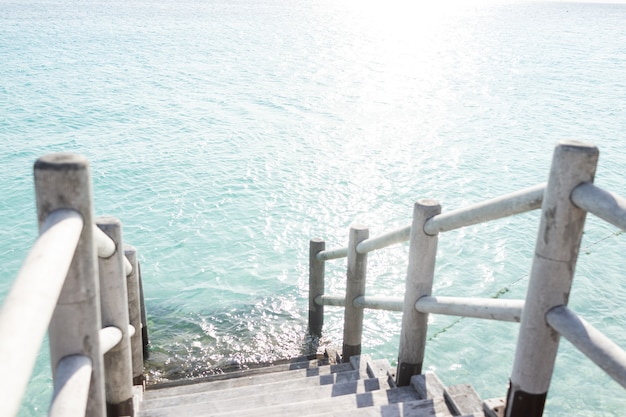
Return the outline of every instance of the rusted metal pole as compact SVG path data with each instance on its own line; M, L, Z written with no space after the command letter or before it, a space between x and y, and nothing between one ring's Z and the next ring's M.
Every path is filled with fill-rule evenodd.
M413 219L409 241L409 262L407 270L406 284L400 341L396 382L400 386L409 385L411 377L422 372L427 332L428 313L419 313L414 306L420 297L431 295L433 282L438 236L425 234L424 227L426 221L441 212L441 207L436 201L425 199L414 203Z
M538 417L542 415L552 374L560 335L547 324L546 315L552 308L561 305L567 305L582 236L586 213L571 202L572 191L581 183L593 181L598 158L598 149L594 146L572 141L558 143L554 152L550 174L542 205L542 213L524 309L522 314L514 364L510 381L505 413L506 417Z
M69 154L49 154L37 160L34 167L35 186L39 225L43 224L50 213L57 209L71 208L79 213L83 219L84 225L72 263L49 327L49 337L51 364L54 376L61 360L68 355L85 355L91 360L92 369L86 415L97 417L106 416L103 361L100 350L99 333L102 326L101 319L96 245L93 236L93 218L91 177L88 160L80 156Z
M367 254L359 254L356 249L358 244L369 237L369 229L363 226L357 225L353 225L350 230L348 252L348 261L345 309L343 335L343 346L342 350L343 356L342 361L348 362L351 356L360 355L361 351L361 343L363 323L363 309L354 306L353 301L358 297L365 295Z

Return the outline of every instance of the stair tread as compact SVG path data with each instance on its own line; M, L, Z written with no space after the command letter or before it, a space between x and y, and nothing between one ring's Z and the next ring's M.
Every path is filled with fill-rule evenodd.
M325 413L312 415L308 417L404 417L452 417L444 399L442 398L432 398L385 405L377 407L370 407L353 410L337 410Z
M372 360L366 355L351 357L349 363L325 365L316 361L295 362L221 376L189 381L171 386L165 385L153 387L144 393L144 398L136 415L140 417L186 417L190 416L255 417L260 415L328 417L332 416L351 417L450 417L454 415L485 417L482 407L486 406L471 385L444 386L434 373L413 376L408 387L396 387L393 377L395 371L386 360Z
M368 375L363 375L362 372L353 370L344 372L295 379L279 380L256 385L249 385L239 386L217 390L206 390L175 395L168 395L158 396L158 391L151 392L152 396L146 397L142 403L147 408L153 408L168 404L171 400L172 402L185 401L194 402L201 398L205 398L208 396L218 396L221 398L242 398L251 395L256 395L263 390L277 392L275 391L311 388L322 386L328 386L367 379Z
M239 410L229 410L221 413L213 409L211 403L197 403L186 406L162 408L150 410L142 410L138 416L145 417L166 417L173 416L177 417L190 416L236 416L240 417L264 415L280 416L295 415L308 415L316 413L333 412L337 410L347 410L375 406L381 406L395 403L415 401L419 399L416 392L410 386L392 389L375 391L331 397L321 400L312 400L267 406L267 407L253 405L251 409Z
M431 372L425 372L427 373L412 376L410 382L412 387L417 391L421 398L439 398L444 396L445 387L437 375Z
M317 367L303 368L293 370L281 368L277 369L265 369L266 372L249 374L244 371L240 373L233 373L230 378L216 380L208 378L204 378L193 381L183 383L173 386L154 386L145 391L144 398L147 400L158 397L182 395L210 391L215 391L237 387L248 386L287 380L295 380L310 377L315 377L336 374L344 372L354 371L352 365L347 363L332 365L325 365Z
M459 384L461 385L456 385L445 388L444 396L450 408L457 415L472 415L484 417L483 402L472 386L468 384Z
M142 405L141 410L147 410L159 408L178 407L186 407L199 403L211 404L212 410L225 412L231 410L272 406L280 404L318 400L345 395L369 392L379 390L387 390L391 388L388 378L369 378L333 384L315 385L311 384L294 386L276 383L215 392L209 392L156 399L145 401ZM245 401L233 401L245 398Z

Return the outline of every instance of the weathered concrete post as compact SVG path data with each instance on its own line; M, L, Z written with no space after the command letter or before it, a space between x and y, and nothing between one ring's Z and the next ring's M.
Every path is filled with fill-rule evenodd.
M325 290L325 261L321 261L316 258L317 254L325 249L325 241L319 238L315 238L310 240L309 253L309 334L316 336L321 336L324 320L324 306L315 304L315 298L320 295L323 295Z
M97 226L112 239L116 247L115 253L108 258L99 258L102 323L102 327L113 326L121 330L122 338L119 343L104 355L104 361L106 380L106 387L107 409L109 417L118 416L134 416L132 385L132 364L130 342L128 330L129 320L127 287L123 259L123 246L121 224L118 219L110 217L97 218Z
M573 205L570 198L573 189L581 183L593 181L598 158L598 149L594 146L572 141L560 142L555 150L548 182L543 201L541 218L525 304L521 320L516 352L510 383L505 414L508 417L537 417L542 415L552 374L559 341L559 334L548 326L546 320L546 313L555 306L567 305L585 221L586 212Z
M355 307L353 303L354 299L365 294L367 254L359 254L357 251L357 245L362 241L369 237L369 229L360 225L353 225L350 230L348 252L347 260L348 260L346 293L345 312L344 319L343 346L342 350L343 356L342 360L347 363L351 356L360 355L363 323L363 309Z
M49 340L52 371L56 373L60 360L69 355L85 355L91 359L93 370L91 377L86 415L97 417L106 417L103 361L100 350L99 333L101 326L101 319L97 259L96 247L93 235L93 218L91 177L88 161L81 156L69 154L51 154L38 159L34 166L34 174L39 226L41 227L48 215L56 209L70 208L79 212L83 219L84 225L67 278L49 326Z
M424 225L427 220L441 212L441 206L434 200L420 200L414 204L413 218L409 240L409 260L407 274L400 341L396 382L400 386L409 385L411 377L421 373L423 364L426 343L428 314L418 312L415 308L416 301L422 296L431 295L433 281L438 239L438 235L431 236L424 232Z
M131 346L133 385L144 385L144 379L143 353L142 332L141 309L141 294L139 284L139 276L136 249L130 245L124 245L124 254L132 266L132 272L126 277L127 281L128 297L128 310L129 322L135 329L135 333L131 336L130 341Z
M137 268L139 288L140 295L141 317L142 328L141 329L141 337L143 348L143 359L145 360L149 358L149 341L148 326L147 317L143 287L142 281L141 268L141 264L137 261Z

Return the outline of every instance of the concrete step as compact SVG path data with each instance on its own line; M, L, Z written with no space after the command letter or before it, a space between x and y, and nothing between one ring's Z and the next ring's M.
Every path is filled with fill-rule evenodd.
M369 375L363 375L361 371L352 371L294 379L281 380L255 385L240 386L217 390L213 390L209 389L198 392L192 392L185 394L158 396L159 391L145 392L151 394L150 398L145 396L142 404L142 409L148 409L178 405L185 402L194 402L203 401L209 398L216 399L245 398L249 396L253 396L265 391L272 392L288 391L298 389L311 389L322 386L330 387L336 384L352 383L369 378ZM387 381L387 388L391 388L393 381Z
M486 417L483 410L483 402L472 386L467 384L460 385L450 386L444 389L444 397L449 407L455 415L473 415L482 417Z
M354 367L349 363L341 363L343 364L317 366L313 367L292 369L284 366L276 367L270 367L263 372L257 372L251 373L245 371L234 373L228 379L202 378L182 381L178 384L157 385L148 387L144 395L144 400L169 396L174 396L190 394L209 391L214 391L246 386L257 385L281 381L292 380L300 378L321 377L326 376L327 381L333 379L331 375L349 371L354 371Z
M142 410L138 416L145 417L185 417L189 416L200 417L204 416L241 417L274 416L272 417L299 416L337 412L341 410L346 412L366 407L379 407L390 404L415 401L419 399L414 389L410 387L401 387L392 389L373 391L348 395L332 396L323 400L309 400L266 406L255 404L247 398L237 399L240 403L246 403L246 409L237 409L229 408L224 412L215 409L213 403L197 403L176 407L171 407L148 410ZM264 398L271 397L274 393L265 393ZM233 399L230 405L234 407L237 400Z
M200 383L160 387L146 391L136 416L141 417L200 417L204 416L229 417L285 416L348 417L374 416L387 417L447 417L456 416L493 417L491 411L499 410L500 404L489 406L481 400L470 385L445 387L434 373L414 376L409 387L396 387L393 378L395 371L386 360L371 360L367 355L352 357L349 364L322 365L318 362L306 362L277 365L275 369L250 372L243 371L228 379L216 378L203 378Z
M143 397L149 399L190 394L208 391L214 391L246 386L258 385L280 381L301 380L308 378L319 377L320 385L324 385L341 382L347 382L364 378L386 377L392 370L387 360L371 360L367 354L351 358L350 363L330 365L312 365L306 367L301 364L288 364L280 366L271 366L265 369L265 373L260 370L242 371L237 373L220 375L218 379L214 376L198 379L181 381L176 386L172 383L150 386ZM359 369L360 373L339 375Z
M328 413L318 414L308 417L453 417L450 412L443 397L440 398L428 399L383 405L378 407L370 407L353 410L336 410Z
M281 384L267 384L258 386L237 388L229 390L225 390L179 396L173 398L169 397L147 401L142 404L142 411L146 411L161 408L181 407L185 408L194 404L210 404L210 410L215 413L253 408L268 407L281 404L319 400L346 395L391 389L388 378L370 378L329 385L307 386L300 384L296 387L291 387ZM202 410L209 410L208 405Z

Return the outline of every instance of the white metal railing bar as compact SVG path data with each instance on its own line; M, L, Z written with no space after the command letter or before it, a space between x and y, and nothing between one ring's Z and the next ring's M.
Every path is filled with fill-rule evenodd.
M382 310L402 312L403 308L404 301L402 297L384 296L361 296L354 299L353 304L356 307L364 308Z
M0 378L0 403L7 416L16 414L29 379L39 350L49 324L71 263L83 226L82 217L75 210L62 209L50 213L42 226L40 234L27 256L9 293L4 301L0 317L0 368L6 377Z
M571 197L572 202L580 208L595 215L611 224L620 228L626 232L626 199L618 195L602 189L589 182L577 186L572 192Z
M96 242L98 256L102 258L107 258L112 257L116 250L116 245L114 241L95 224L93 226L93 232L94 238Z
M121 341L123 336L122 332L119 328L112 326L108 326L100 330L100 347L102 354L107 353Z
M487 298L442 297L425 296L417 300L415 306L416 310L422 313L429 313L487 319L501 321L516 322L520 322L522 312L524 305L524 300L510 300Z
M365 240L358 244L356 249L358 253L363 254L379 249L380 249L399 243L405 242L409 240L411 225L392 231L376 237Z
M114 326L108 326L100 330L100 347L103 354L107 353L113 348L121 341L123 336L122 331L118 328ZM134 326L129 324L128 327L128 332L130 338L135 335L136 330Z
M626 352L611 340L582 318L566 306L559 306L550 310L546 315L546 319L549 325L561 335L570 342L623 387L626 388Z
M129 337L133 337L135 335L136 331L135 327L133 325L129 324L128 327L128 331Z
M345 296L333 295L328 294L324 294L316 297L314 302L318 305L345 307Z
M54 394L49 411L49 417L80 417L85 416L87 402L92 371L92 363L89 357L82 355L73 355L65 357L61 360L57 368L54 381Z
M554 337L554 331L558 332L626 389L626 351L566 307L582 233L587 211L626 232L626 198L592 185L599 155L596 146L574 141L559 142L555 149L548 182L443 214L438 203L433 200L420 200L415 203L412 225L369 239L367 227L354 225L350 230L349 248L326 250L323 239L312 239L310 244L309 303L309 326L311 333L320 335L323 324L323 306L345 306L343 358L360 353L362 325L362 309L369 308L403 312L396 383L401 386L409 384L411 376L422 373L428 313L488 319L521 323L507 400L506 414L541 417L557 353L558 339ZM431 296L438 233L531 211L542 207L539 230L526 300L514 300ZM410 240L405 294L403 298L365 296L367 252ZM345 296L324 294L324 260L348 257L348 270ZM351 329L348 343L346 329ZM357 232L362 232L359 239L355 238Z
M383 296L359 296L354 299L352 303L354 307L361 308L374 309L401 312L403 305L403 297ZM345 307L345 296L326 294L320 295L315 298L315 303L319 305L342 307Z
M348 249L346 246L345 248L341 248L332 250L327 250L319 252L316 256L316 259L320 261L325 261L335 259L343 258L347 257Z
M427 234L434 235L438 233L452 230L467 226L498 219L518 214L537 209L541 207L546 184L540 184L535 186L479 203L460 209L437 215L425 222L424 226L424 230Z
M450 212L439 214L426 221L424 225L424 231L430 235L453 230L459 228L506 217L534 210L541 207L543 196L546 187L545 183L534 186ZM358 254L363 254L409 240L411 226L409 225L373 238L367 239L359 243L357 250ZM316 260L323 261L347 257L348 247L320 251L316 256Z
M415 303L415 308L418 312L494 320L499 321L520 322L524 304L524 300L509 300L486 298L442 297L424 296ZM354 299L353 307L402 312L404 301L402 297L386 296L361 296ZM345 296L325 294L316 297L315 302L319 305L345 307Z
M97 246L97 252L99 257L106 259L110 257L115 253L116 249L116 243L105 233L96 225L94 224L93 228L94 232L94 238L96 242ZM126 257L123 257L124 269L126 276L130 275L132 272L132 266Z

